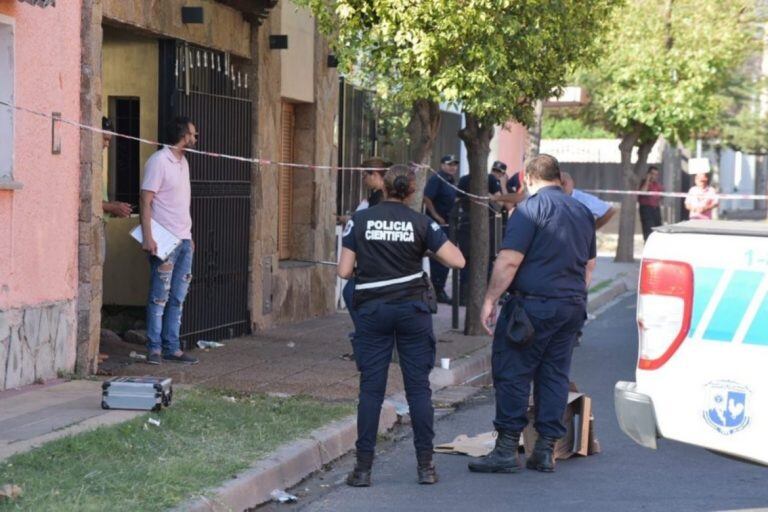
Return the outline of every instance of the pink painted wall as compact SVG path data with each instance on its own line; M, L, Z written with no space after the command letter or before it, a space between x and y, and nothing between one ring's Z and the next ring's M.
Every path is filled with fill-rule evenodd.
M506 124L504 129L499 131L497 136L499 137L498 146L498 159L506 163L508 167L508 174L518 173L523 170L523 162L526 150L527 140L527 129L522 125L515 122L511 122Z
M22 190L0 190L0 309L75 298L77 291L77 266L79 179L79 130L61 125L62 151L60 155L51 155L51 121L17 111L14 121L14 180L23 183ZM0 13L15 20L15 101L17 105L47 113L60 112L64 118L78 120L80 113L80 21L81 0L66 0L57 2L55 7L42 8L19 2L1 0Z

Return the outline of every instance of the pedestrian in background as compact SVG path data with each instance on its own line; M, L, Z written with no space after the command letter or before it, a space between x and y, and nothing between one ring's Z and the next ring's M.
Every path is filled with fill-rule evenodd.
M495 428L498 434L494 449L489 455L469 464L469 470L476 472L516 472L522 467L517 456L521 432L526 426L531 380L534 384L535 426L538 435L533 452L526 462L528 468L545 472L554 471L554 443L567 432L562 420L567 404L570 365L574 342L584 322L587 292L596 258L596 242L593 214L582 204L563 192L558 161L550 155L539 155L527 163L525 179L530 196L517 207L510 217L501 249L497 258L481 312L481 320L487 332L493 334L492 373L496 395ZM505 291L509 293L493 330L498 300Z
M708 184L709 180L708 174L703 173L695 175L695 186L690 188L685 200L685 207L690 212L689 218L693 220L697 219L702 220L711 220L712 216L713 210L718 207L719 202L716 189Z
M441 168L437 174L433 174L428 180L424 190L423 201L426 212L441 228L447 236L449 229L449 217L454 207L457 194L455 187L459 168L459 161L454 155L450 154L441 157ZM449 269L433 258L430 262L430 277L439 303L450 303L451 299L445 291Z
M167 136L170 146L166 146L154 153L147 161L141 191L141 208L140 212L143 240L142 247L149 254L150 270L150 282L147 312L148 363L158 365L164 360L187 364L198 364L198 359L183 352L180 347L180 329L183 305L191 279L194 245L192 240L191 199L191 188L188 162L184 154L185 150L194 147L197 141L197 128L188 117L176 117L167 128ZM182 241L164 261L157 256L157 244L154 238L151 224L153 220Z
M338 276L348 280L355 272L356 280L353 301L358 317L354 347L355 357L360 375L360 386L357 420L356 465L346 480L348 485L358 487L369 486L380 415L393 348L397 347L414 436L419 484L431 484L438 481L433 461L433 412L429 375L435 361L436 349L431 316L437 307L426 276L422 268L422 259L428 251L445 266L460 269L465 263L461 253L436 222L408 207L406 203L415 190L415 172L405 165L394 165L385 174L385 200L377 206L356 212L345 228L342 240L343 248L338 267Z
M647 240L654 228L662 225L660 205L661 199L661 195L639 195L638 200L640 217L644 240ZM639 188L640 191L658 193L663 192L664 188L659 181L659 169L653 165L648 167L647 173L643 179Z
M616 212L615 208L608 203L593 195L575 188L575 183L571 175L567 172L561 170L561 175L562 185L564 192L585 205L590 211L595 219L595 230L599 229L609 222Z

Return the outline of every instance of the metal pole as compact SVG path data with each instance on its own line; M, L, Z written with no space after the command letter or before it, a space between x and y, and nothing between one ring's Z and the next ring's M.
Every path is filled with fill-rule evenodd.
M460 283L460 272L454 268L452 271L452 329L459 329L459 303L461 294ZM457 230L458 212L459 208L454 207L449 218L449 238L453 244L457 244Z

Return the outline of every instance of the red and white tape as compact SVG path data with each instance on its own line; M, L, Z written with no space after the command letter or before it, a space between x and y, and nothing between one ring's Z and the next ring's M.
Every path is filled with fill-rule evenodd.
M243 157L239 156L187 148L183 151L205 156L270 166L316 170L341 171L341 170L356 171L387 170L386 168L356 167L294 163L273 161L268 159ZM135 141L145 144L157 146L168 146L157 141L123 134L84 124L67 118L55 117L49 114L20 106L0 100L0 104L15 110L88 131ZM686 198L688 194L684 192L664 192L632 191L608 189L588 189L584 192L625 195L672 197ZM418 169L425 169L439 177L445 183L459 193L466 196L472 200L490 208L488 203L492 197L486 195L477 195L462 190L457 186L445 179L436 171L428 166L420 164L411 164ZM759 200L768 199L768 195L750 194L718 194L711 196L720 199L747 200Z
M689 193L685 192L632 191L611 189L585 189L582 191L594 194L597 193L623 195L629 195L659 197L667 197L684 198L688 197ZM718 193L706 197L710 197L725 200L759 200L768 199L768 195L752 194L738 194Z

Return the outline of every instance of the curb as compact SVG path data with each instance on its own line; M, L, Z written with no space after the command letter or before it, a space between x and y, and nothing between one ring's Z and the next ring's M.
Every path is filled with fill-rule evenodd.
M587 311L588 314L592 314L620 295L630 290L629 289L624 276L618 276L611 285L590 297L588 298Z
M212 490L210 498L202 496L186 501L174 509L179 512L220 512L252 508L273 500L270 494L273 489L287 489L299 483L308 476L352 450L357 436L356 416L350 416L312 431L306 438L284 444L266 458L261 460L235 478ZM430 382L434 391L450 386L466 385L488 377L491 367L491 348L488 346L461 360L451 369L434 368L430 375ZM589 298L587 313L593 313L629 289L623 278L618 278L612 285ZM399 421L395 404L405 402L405 397L401 394L385 398L380 419L379 432L383 433L391 429Z
M210 497L202 496L186 501L173 510L181 512L218 512L248 509L273 500L270 494L273 489L283 490L292 487L327 464L349 452L353 447L357 437L356 416L349 416L313 431L304 439L292 441L281 446L267 458L259 461L253 466L209 493ZM380 433L390 430L398 420L394 402L400 397L387 398L382 407L379 428Z

